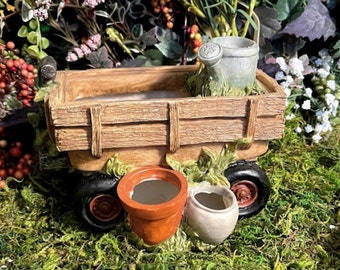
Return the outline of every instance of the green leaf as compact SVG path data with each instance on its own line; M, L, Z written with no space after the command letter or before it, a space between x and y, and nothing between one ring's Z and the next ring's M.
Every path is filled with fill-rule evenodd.
M36 32L32 31L33 32L29 32L27 36L27 40L32 44L37 44L37 36L38 36Z
M24 25L22 25L18 31L17 35L22 38L27 37L28 33L28 28Z
M95 12L94 10L94 15L110 19L110 17L111 19L110 14L103 10L96 10Z
M159 43L155 45L164 56L170 59L174 59L179 57L181 56L183 52L183 48L176 42L172 40L166 40L164 41Z
M30 21L33 17L34 13L33 10L26 0L24 0L22 1L21 16L23 21L26 22Z
M38 26L36 21L35 20L31 20L29 23L29 27L33 30L35 30Z
M249 15L247 12L241 9L238 9L237 12L242 14L251 25L255 31L259 28L258 27L252 17L250 16Z
M278 20L281 21L287 20L289 22L293 21L301 15L304 9L304 0L288 0L290 1L284 0L278 0L275 6L273 7L277 10L278 14Z
M334 46L333 48L336 52L333 56L334 59L339 58L340 58L340 40L338 40Z
M39 58L40 52L40 51L37 45L32 45L27 48L27 52L31 55L36 58Z
M43 37L42 37L41 41L41 45L42 49L47 49L49 46L49 40L47 38Z
M22 108L23 106L22 102L21 102L17 99L16 95L8 94L6 95L5 95L3 100L3 104L5 108L5 109L9 110L13 110Z

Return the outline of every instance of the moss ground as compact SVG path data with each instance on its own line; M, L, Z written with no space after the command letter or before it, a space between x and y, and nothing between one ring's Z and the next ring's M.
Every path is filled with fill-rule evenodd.
M233 234L220 246L208 246L191 237L184 223L173 238L156 247L146 246L131 232L126 218L119 222L114 230L106 233L94 233L87 230L79 223L72 209L72 179L75 173L71 169L61 174L45 177L36 175L24 183L13 184L0 192L0 269L157 269L276 269L339 269L340 257L340 130L335 130L327 142L314 147L308 146L287 126L284 139L271 141L269 151L258 160L259 165L266 171L271 181L272 191L270 199L265 209L256 216L251 218L240 220Z

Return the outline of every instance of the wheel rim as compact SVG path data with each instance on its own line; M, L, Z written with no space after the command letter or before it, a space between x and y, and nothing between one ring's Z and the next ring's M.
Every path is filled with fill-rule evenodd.
M97 219L101 221L106 222L111 221L118 217L121 211L121 205L119 201L114 196L107 194L101 194L96 196L90 201L89 205L89 209L92 215Z
M238 202L239 207L244 208L249 206L253 204L256 200L258 196L258 193L256 185L253 182L245 180L242 180L232 185L231 189L234 193Z

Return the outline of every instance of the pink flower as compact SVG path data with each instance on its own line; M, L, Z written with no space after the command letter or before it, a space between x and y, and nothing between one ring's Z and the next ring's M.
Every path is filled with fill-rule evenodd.
M66 58L66 61L69 62L74 62L78 60L78 58L76 54L72 52L68 52L68 54Z
M84 55L87 55L91 53L91 52L90 48L86 45L85 44L81 44L80 47L81 50L83 51Z
M86 45L92 50L97 50L101 43L101 36L98 34L92 36L86 41Z
M81 48L77 47L75 47L74 50L75 53L77 54L78 58L83 58L84 57L84 53Z

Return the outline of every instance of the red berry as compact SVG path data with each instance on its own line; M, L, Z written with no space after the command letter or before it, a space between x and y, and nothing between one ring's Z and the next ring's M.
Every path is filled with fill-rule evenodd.
M34 66L32 64L28 64L26 68L29 72L33 72L34 70Z
M5 188L6 184L6 181L4 180L0 180L0 190Z
M11 41L9 41L6 43L6 47L10 50L13 50L15 47L15 43Z
M4 179L7 177L7 173L5 169L0 169L0 180L1 178Z
M30 78L29 78L27 79L26 80L26 84L32 86L34 85L34 79Z
M18 147L12 147L9 151L10 156L15 157L20 157L22 153L21 149Z
M15 171L15 172L13 176L17 179L21 179L25 176L24 175L20 170L19 170Z

